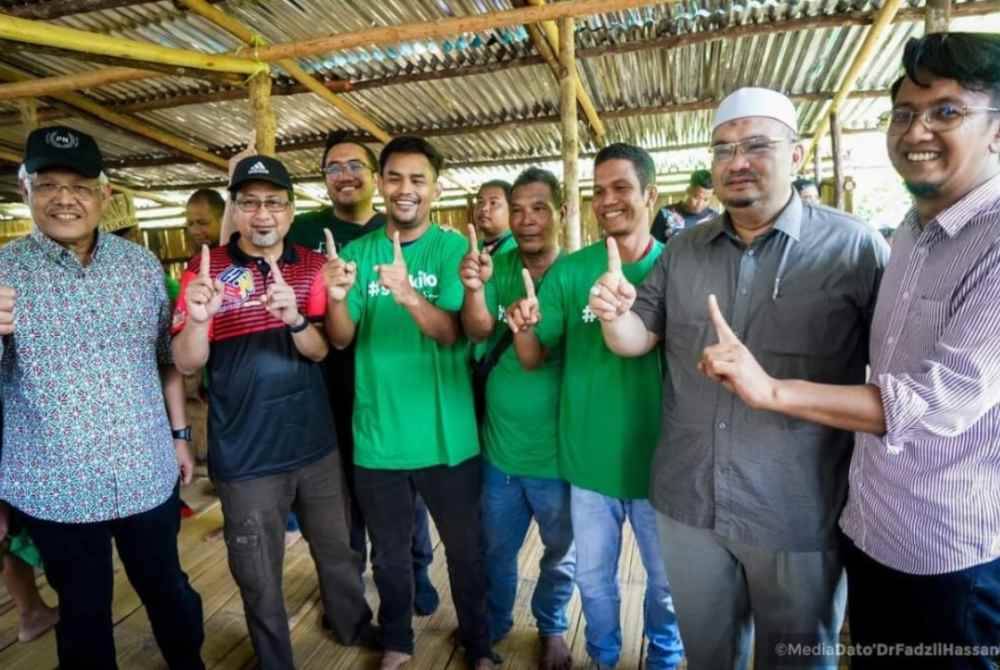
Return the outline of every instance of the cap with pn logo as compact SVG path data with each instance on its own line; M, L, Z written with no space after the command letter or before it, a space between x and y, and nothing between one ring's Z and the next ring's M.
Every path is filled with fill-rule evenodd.
M50 169L62 168L88 178L97 178L103 170L103 157L93 137L75 129L64 126L51 126L36 129L29 134L25 145L24 168L30 174Z

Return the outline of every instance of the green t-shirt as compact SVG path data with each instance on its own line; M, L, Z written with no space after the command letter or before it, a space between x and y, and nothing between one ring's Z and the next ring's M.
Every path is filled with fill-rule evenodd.
M314 211L306 212L295 217L286 237L291 242L300 244L325 255L325 242L324 229L330 229L339 250L343 249L345 245L364 235L385 225L386 219L384 214L377 213L363 225L343 220L336 216L332 206L327 206Z
M534 329L542 345L552 350L562 344L563 358L559 429L559 463L561 476L574 485L615 498L640 499L647 497L651 461L659 436L662 392L661 353L659 347L639 358L623 358L612 353L605 345L599 320L588 307L589 292L598 278L607 271L607 250L602 240L568 256L551 268L539 293L541 321ZM652 249L637 263L623 265L623 274L637 286L653 267L663 250L663 245L655 240Z
M557 458L559 390L562 372L561 351L555 349L539 369L528 371L521 367L512 344L502 355L487 379L486 398L486 413L482 433L483 445L487 460L509 475L545 478L559 478ZM519 253L513 252L495 258L493 276L486 286L486 306L497 319L495 328L485 350L489 352L508 330L503 316L507 307L525 296L522 274L523 264Z
M389 291L380 284L374 265L393 262L393 244L382 229L357 239L343 250L343 259L357 263L357 281L347 296L350 316L357 325L355 403L353 425L355 443L354 462L361 467L383 469L413 469L439 465L456 465L480 453L473 404L470 370L467 363L467 339L461 338L453 346L443 346L421 332L408 310L397 304ZM445 311L459 312L465 295L457 271L469 244L460 234L433 225L418 239L402 247L411 282L428 301Z

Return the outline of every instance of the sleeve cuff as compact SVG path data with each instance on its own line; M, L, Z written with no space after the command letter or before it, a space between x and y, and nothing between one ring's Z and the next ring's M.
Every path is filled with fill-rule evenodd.
M881 441L890 453L900 453L906 438L906 433L917 424L928 409L928 403L900 379L890 374L881 374L873 382L879 389L885 415L886 432Z

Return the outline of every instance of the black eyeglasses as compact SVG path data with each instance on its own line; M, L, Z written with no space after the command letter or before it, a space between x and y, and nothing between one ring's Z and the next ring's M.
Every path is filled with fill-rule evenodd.
M880 116L880 126L891 135L900 135L906 133L911 127L915 119L919 119L926 129L933 132L945 132L953 130L961 126L969 115L981 113L995 113L1000 112L1000 108L986 107L972 107L947 103L942 103L920 111L907 108L894 108Z
M237 207L242 211L246 213L253 213L258 211L262 207L269 212L274 213L279 213L284 211L288 208L290 201L286 200L268 199L263 200L251 199L238 199L236 202Z
M352 176L358 177L365 172L373 169L359 160L351 160L344 163L339 163L335 162L327 164L322 170L326 175L333 177L338 177L348 173Z

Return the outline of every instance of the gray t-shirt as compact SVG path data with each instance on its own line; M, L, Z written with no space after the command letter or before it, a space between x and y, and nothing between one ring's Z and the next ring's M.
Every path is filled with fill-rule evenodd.
M854 435L771 412L751 410L735 395L703 376L696 367L703 348L718 341L707 314L707 296L714 293L730 325L771 376L837 384L865 383L869 329L881 275L889 254L884 239L858 219L828 207L804 205L794 193L771 230L746 247L733 229L727 214L676 235L640 288L634 308L650 332L662 337L665 366L661 439L652 464L650 499L657 509L683 524L709 529L734 540L781 551L816 551L830 548L836 540L836 523L846 498L848 469Z

